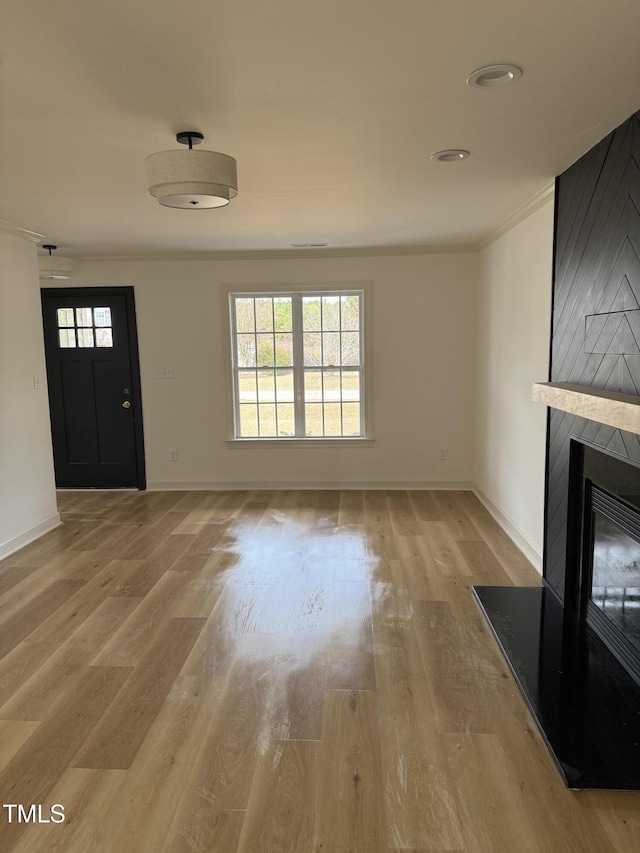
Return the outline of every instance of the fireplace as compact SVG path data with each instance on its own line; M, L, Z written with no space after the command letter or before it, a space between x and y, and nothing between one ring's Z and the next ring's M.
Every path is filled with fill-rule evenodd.
M640 683L640 468L631 462L572 438L570 446L569 489L569 507L567 531L567 559L565 593L565 606L574 610L580 621L586 622L636 681Z
M640 466L571 435L567 475L565 584L562 597L544 581L542 587L474 587L474 594L486 616L557 765L568 787L640 790Z

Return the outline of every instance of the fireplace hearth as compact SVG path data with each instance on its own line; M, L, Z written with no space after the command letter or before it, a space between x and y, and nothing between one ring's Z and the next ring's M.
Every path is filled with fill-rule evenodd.
M569 459L565 588L563 600L546 584L539 588L474 587L475 596L486 616L558 766L569 788L640 789L640 466L571 437Z

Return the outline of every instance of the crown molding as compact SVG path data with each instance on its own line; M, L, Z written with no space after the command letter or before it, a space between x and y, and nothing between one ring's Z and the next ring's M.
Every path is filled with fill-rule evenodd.
M46 238L42 235L20 228L5 220L0 220L0 231L32 242L40 243Z
M529 216L554 199L555 181L552 181L530 199L522 206L500 223L488 232L475 246L475 251L480 251L486 248Z
M458 254L473 253L477 251L477 246L470 244L441 244L418 246L343 248L315 250L259 250L204 252L179 252L115 254L106 255L73 253L67 251L66 255L82 261L100 262L107 261L181 261L275 260L345 258L424 255L433 254Z

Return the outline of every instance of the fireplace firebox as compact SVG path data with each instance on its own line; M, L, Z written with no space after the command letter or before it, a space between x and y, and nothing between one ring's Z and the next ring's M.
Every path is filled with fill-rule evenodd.
M571 510L568 530L565 605L577 609L579 618L590 626L636 681L640 684L640 468L629 462L572 438L570 450L569 498Z

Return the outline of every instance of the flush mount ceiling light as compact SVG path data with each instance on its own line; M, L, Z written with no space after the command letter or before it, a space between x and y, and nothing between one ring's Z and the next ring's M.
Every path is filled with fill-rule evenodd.
M149 155L145 161L149 193L157 199L161 205L183 209L208 209L226 206L237 194L237 165L235 159L227 155L207 150L194 150L193 146L201 143L204 138L200 132L186 131L177 134L176 138L179 143L188 146L188 150L171 150Z
M522 75L522 69L517 66L510 64L499 64L480 68L471 73L467 79L467 85L478 88L496 88L508 85L517 81Z
M60 256L53 256L51 252L56 250L58 246L47 244L42 247L48 251L48 255L38 257L39 271L39 277L42 279L68 279L73 275L74 260Z
M431 157L432 160L440 162L456 162L468 158L470 154L469 150L459 149L447 149L434 153Z

